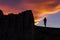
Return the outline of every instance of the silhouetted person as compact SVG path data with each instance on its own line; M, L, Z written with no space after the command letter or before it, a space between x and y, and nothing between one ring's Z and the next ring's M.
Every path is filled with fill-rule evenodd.
M44 26L46 27L47 20L45 16L44 21Z

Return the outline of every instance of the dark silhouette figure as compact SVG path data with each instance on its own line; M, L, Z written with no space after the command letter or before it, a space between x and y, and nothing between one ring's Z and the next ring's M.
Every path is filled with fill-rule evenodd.
M47 20L45 16L44 21L44 26L46 27Z

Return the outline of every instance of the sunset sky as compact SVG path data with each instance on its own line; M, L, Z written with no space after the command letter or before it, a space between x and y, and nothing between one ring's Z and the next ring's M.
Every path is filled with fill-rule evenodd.
M58 12L58 13L50 15L47 17L47 27L59 28L60 28L60 12ZM43 24L43 20L39 21L38 27L39 26L45 26Z
M47 17L48 23L47 22L48 25L46 26L50 26L53 27L51 26L57 27L55 26L59 27L60 25L59 21L60 23L59 19L60 21L60 0L0 0L0 9L3 10L4 14L6 15L10 13L18 14L20 12L27 10L32 10L36 24L41 25L43 25L43 21L40 21L45 17Z

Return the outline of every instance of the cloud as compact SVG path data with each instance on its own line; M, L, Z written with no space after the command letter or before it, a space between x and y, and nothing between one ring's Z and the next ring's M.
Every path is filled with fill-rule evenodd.
M30 10L29 9L33 11L34 19L37 20L39 20L34 22L37 22L45 17L46 15L50 14L54 14L58 12L59 10L60 12L60 0L0 0L0 10L1 8L4 12L4 14L11 13L11 12L16 13L26 10Z

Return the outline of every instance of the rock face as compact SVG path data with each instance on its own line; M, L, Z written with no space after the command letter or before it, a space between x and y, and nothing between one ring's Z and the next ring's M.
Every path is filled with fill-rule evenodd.
M3 13L0 9L0 38L4 40L33 40L33 33L34 21L33 15L31 10L28 10L23 12L16 15L15 14L3 15Z
M0 9L0 40L60 40L60 28L48 28L40 26L35 26L34 24L34 20L33 15L31 10L28 10L18 14L14 14L10 13L9 15L3 15L3 13Z

